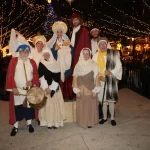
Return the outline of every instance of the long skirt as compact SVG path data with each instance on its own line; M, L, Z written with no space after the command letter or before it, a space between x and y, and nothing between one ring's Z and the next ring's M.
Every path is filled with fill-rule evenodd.
M52 98L48 95L47 98L47 102L45 107L39 110L39 117L40 125L43 126L51 127L53 126L58 127L63 126L63 122L66 118L65 111L64 101L63 99L61 90L57 91L59 92L56 92Z
M89 126L93 127L94 125L98 124L98 103L97 98L93 99L91 95L87 96L82 96L81 99L77 99L76 109L77 113L76 111L77 116L76 117L76 121L78 125L84 128L87 128Z

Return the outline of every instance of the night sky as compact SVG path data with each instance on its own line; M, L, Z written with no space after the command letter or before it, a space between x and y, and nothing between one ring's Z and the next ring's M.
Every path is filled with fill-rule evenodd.
M74 0L71 7L66 0L51 0L55 11L58 16L62 16L68 18L69 18L73 12L77 12L81 14L85 22L88 20L88 26L90 27L92 21L92 25L95 25L99 27L104 35L108 37L139 37L143 36L144 37L149 36L150 32L150 21L149 17L150 11L150 0L92 0ZM0 0L1 5L0 6L1 18L3 18L1 22L1 37L2 35L1 43L2 47L8 44L9 38L11 28L14 28L21 32L27 38L37 34L43 34L43 29L42 27L45 21L47 13L47 1L43 0L35 0L31 1L27 0L10 0L6 2L6 0ZM44 9L39 9L38 6L45 6Z

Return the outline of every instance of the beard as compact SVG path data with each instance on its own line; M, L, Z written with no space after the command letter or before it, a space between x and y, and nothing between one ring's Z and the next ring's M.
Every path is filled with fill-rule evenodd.
M99 35L95 35L94 34L93 39L98 39Z
M28 58L28 56L20 56L20 58L24 61L26 61Z

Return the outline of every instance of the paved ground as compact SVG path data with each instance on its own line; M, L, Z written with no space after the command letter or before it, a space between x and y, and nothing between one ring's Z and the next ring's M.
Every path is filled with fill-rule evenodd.
M117 126L112 127L109 120L105 125L98 125L91 129L84 129L79 127L74 123L66 123L64 127L57 130L49 130L45 127L39 127L36 122L33 123L36 131L32 134L28 133L25 122L23 120L20 124L20 129L18 133L14 138L9 136L12 127L8 124L8 102L0 101L0 150L150 150L150 100L147 99L127 89L123 89L119 91L120 100L118 104L117 103L116 116Z

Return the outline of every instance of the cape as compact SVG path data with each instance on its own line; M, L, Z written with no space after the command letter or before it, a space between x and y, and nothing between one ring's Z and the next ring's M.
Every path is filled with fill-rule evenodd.
M79 59L80 53L82 49L86 47L90 49L91 49L91 41L89 33L87 29L85 28L87 27L81 26L80 30L76 33L75 37L75 41L74 52L73 57L72 68L74 71L74 68Z
M6 78L6 83L5 87L6 91L7 89L11 89L16 88L16 86L14 78L16 66L18 61L18 57L13 57L15 58L12 58L9 64ZM12 92L10 92L9 103L9 123L12 125L16 122L15 113L14 100L14 96ZM39 86L39 77L36 63L35 62L33 59L30 59L31 64L33 68L33 75L32 84L38 86ZM38 112L36 109L35 114L37 121L38 119Z

